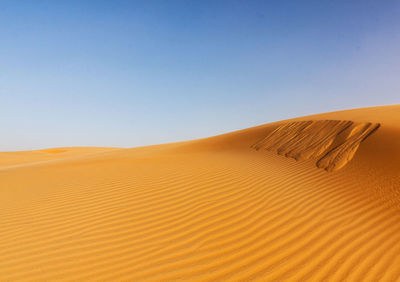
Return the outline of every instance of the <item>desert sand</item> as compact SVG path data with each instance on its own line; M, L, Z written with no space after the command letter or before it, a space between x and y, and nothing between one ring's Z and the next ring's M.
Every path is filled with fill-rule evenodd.
M103 280L138 281L210 280L309 281L400 281L400 105L342 111L308 116L276 122L217 136L191 141L128 149L108 148L60 148L35 151L0 153L0 280Z

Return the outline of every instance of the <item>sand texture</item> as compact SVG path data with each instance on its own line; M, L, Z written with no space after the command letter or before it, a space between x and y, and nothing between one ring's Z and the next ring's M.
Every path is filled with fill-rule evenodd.
M77 281L95 280L100 281L361 281L400 281L400 106L384 106L313 115L263 125L213 137L184 142L128 149L108 148L60 148L36 151L0 153L0 281Z
M276 150L278 154L293 158L297 160L303 160L313 158L317 159L316 165L320 168L330 171L338 170L344 166L352 159L360 144L365 139L379 128L380 124L364 123L355 123L351 121L331 120L326 120L314 121L289 122L279 126L260 141L251 146L257 150L264 148L268 150Z

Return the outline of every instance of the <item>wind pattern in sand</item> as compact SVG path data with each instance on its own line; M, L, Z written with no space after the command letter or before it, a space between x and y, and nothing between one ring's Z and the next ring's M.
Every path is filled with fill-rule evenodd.
M364 140L380 127L380 123L356 123L352 121L340 120L311 120L309 121L303 121L286 123L279 126L264 138L253 145L252 147L257 150L263 149L277 151L278 154L298 160L315 159L317 167L325 169L327 171L333 171L338 170L345 166L354 156L361 142Z
M400 106L318 115L313 122L294 123L280 127L281 137L289 138L295 129L308 145L293 156L300 158L320 156L327 152L336 155L343 144L356 146L372 132L373 125L364 124L366 117L376 117L373 121L382 123L382 127L362 144L351 164L335 173L330 173L314 168L311 162L293 162L276 154L262 154L248 148L268 132L277 132L277 124L269 124L209 138L184 142L128 149L106 148L63 148L26 152L0 152L0 281L7 281L400 281L400 174ZM316 128L314 142L309 141L304 129ZM284 152L291 152L282 142L278 147ZM271 134L275 141L278 145L277 134ZM322 135L324 142L316 142Z

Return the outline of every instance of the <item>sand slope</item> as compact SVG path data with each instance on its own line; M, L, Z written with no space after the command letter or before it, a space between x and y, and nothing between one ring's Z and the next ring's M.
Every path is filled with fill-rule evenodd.
M151 280L158 281L183 280L336 281L400 281L400 105L352 110L311 116L268 124L201 140L154 146L68 155L70 148L65 149L66 157L39 161L25 152L25 157L1 162L0 170L0 280ZM322 157L340 164L328 172L315 166ZM369 130L379 124L379 129Z
M251 146L257 150L263 149L272 150L276 150L278 154L293 158L297 160L317 159L316 165L320 168L324 168L327 171L335 171L340 169L346 165L354 156L360 144L380 127L380 123L360 123L342 120L314 120L309 121L303 121L284 123L268 134L266 137Z

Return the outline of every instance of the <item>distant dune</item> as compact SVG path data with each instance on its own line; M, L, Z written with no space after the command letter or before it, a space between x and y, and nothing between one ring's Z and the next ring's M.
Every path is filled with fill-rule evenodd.
M24 280L45 281L71 280L166 281L184 280L215 281L400 281L400 105L358 109L314 115L276 122L217 136L191 141L129 149L107 148L61 148L33 151L0 153L0 281Z
M0 152L0 168L5 168L5 167L25 165L29 163L36 163L46 161L50 161L58 159L64 159L68 157L79 156L102 152L114 150L118 150L120 148L98 147L67 147L63 148L55 148L39 150L27 151Z

